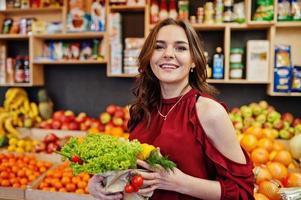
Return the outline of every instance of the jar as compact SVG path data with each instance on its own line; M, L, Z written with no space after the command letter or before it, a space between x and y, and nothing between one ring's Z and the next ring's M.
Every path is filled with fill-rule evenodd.
M240 63L231 63L230 66L230 79L242 79L243 75L243 70L244 66Z
M230 51L230 63L242 63L242 56L244 52L245 51L241 48L231 48Z

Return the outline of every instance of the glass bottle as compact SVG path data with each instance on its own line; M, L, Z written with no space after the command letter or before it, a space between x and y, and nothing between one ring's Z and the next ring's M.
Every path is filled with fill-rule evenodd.
M222 53L222 49L221 47L217 47L216 50L216 52L213 57L213 67L212 65L213 71L213 78L216 79L222 79L224 75L224 55Z
M23 60L22 56L17 56L16 58L15 73L15 82L18 83L23 83L25 79L24 61Z

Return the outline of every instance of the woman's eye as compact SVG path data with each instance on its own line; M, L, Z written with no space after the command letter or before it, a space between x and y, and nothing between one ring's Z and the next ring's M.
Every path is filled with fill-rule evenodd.
M156 50L160 50L165 48L161 45L156 45L155 48Z
M187 49L187 48L183 46L176 47L176 50L179 51L186 51Z

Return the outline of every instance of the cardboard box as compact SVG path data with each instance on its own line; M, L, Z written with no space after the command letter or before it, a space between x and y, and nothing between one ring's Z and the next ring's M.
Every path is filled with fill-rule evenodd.
M267 40L249 40L247 43L247 62L246 73L246 77L248 81L259 81L268 82L269 78L268 73L269 75L269 55L270 57L269 48L269 41Z
M9 187L0 187L0 199L15 200L25 200L25 189Z

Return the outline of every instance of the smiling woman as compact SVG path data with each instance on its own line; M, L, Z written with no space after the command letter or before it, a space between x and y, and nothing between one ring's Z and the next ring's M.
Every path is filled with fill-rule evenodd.
M146 172L140 172L144 179L143 185L138 192L143 195L153 192L152 200L169 199L167 200L218 199L234 200L243 199L253 199L254 179L252 171L252 164L246 153L241 149L231 122L224 105L210 96L217 91L206 83L206 60L198 36L192 27L186 22L178 20L166 19L156 25L147 38L139 56L139 74L134 91L136 98L130 109L130 120L128 125L131 132L130 139L137 139L142 143L147 143L159 147L161 152L178 165L171 171L156 171L144 161L138 160L137 164L146 169ZM123 197L118 194L103 195L103 199L119 199ZM97 178L92 178L91 182L97 183ZM90 193L97 197L99 193ZM102 184L98 182L98 186L100 189Z

